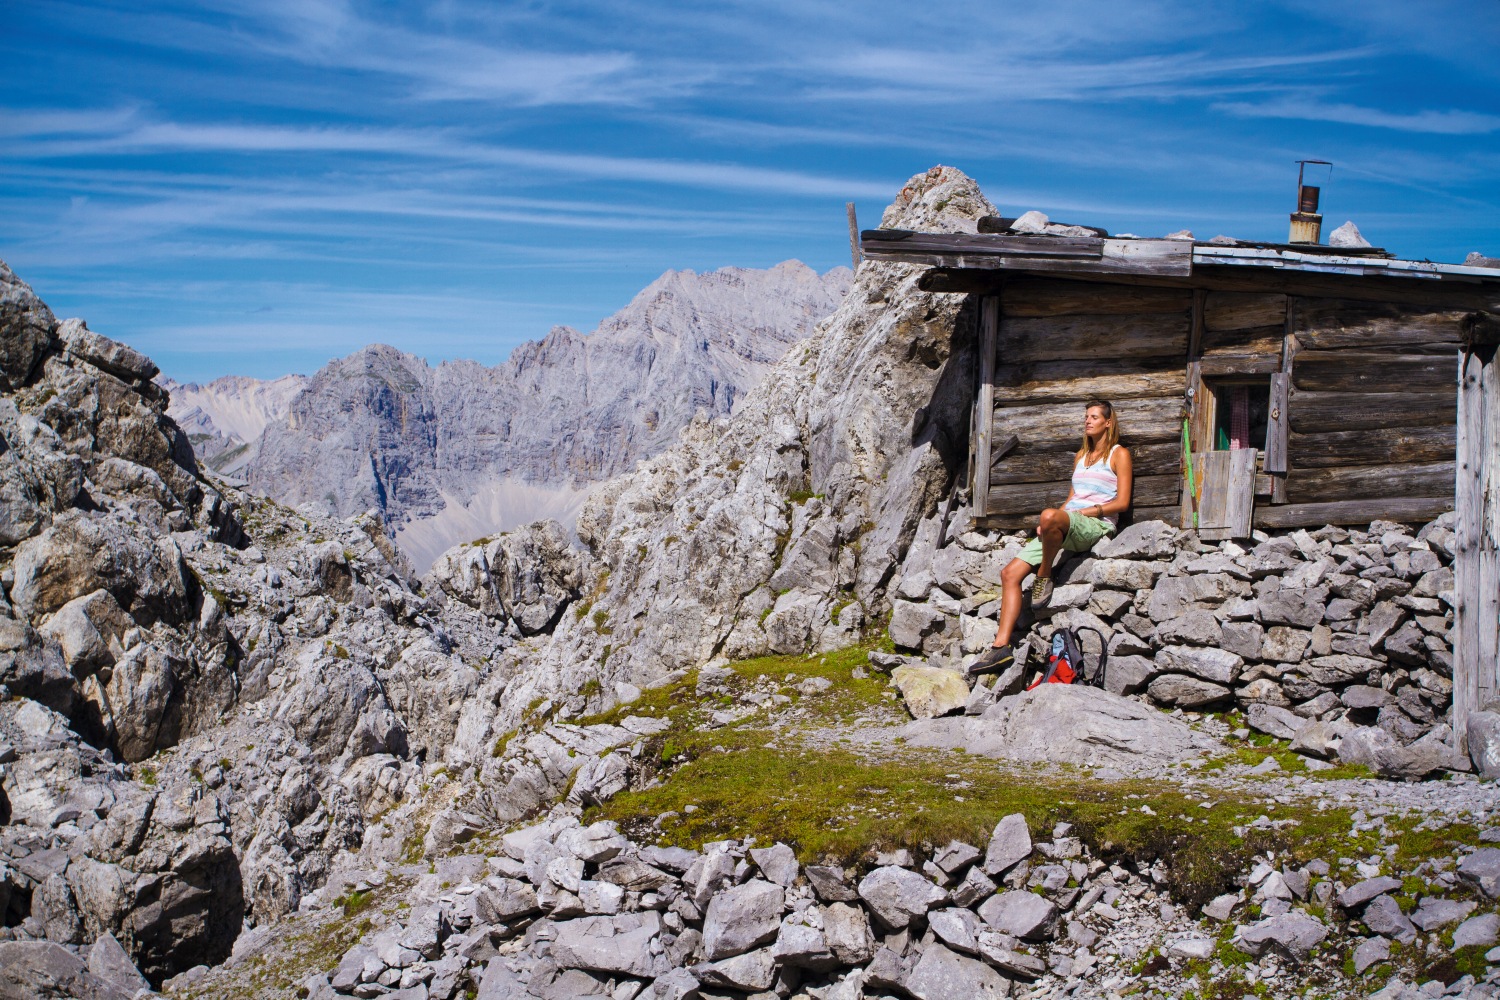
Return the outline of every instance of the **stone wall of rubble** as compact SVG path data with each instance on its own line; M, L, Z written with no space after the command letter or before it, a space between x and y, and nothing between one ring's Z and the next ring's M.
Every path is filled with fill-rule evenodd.
M1453 537L1451 513L1419 529L1378 521L1363 529L1332 527L1274 535L1257 532L1252 540L1210 542L1157 520L1134 524L1056 568L1057 589L1044 607L1026 606L1016 637L1018 666L993 681L983 681L964 699L971 714L1025 685L1041 667L1052 633L1062 626L1080 630L1091 669L1106 651L1105 687L1173 710L1241 709L1256 729L1293 741L1293 748L1315 757L1353 759L1387 775L1414 778L1442 769L1468 769L1467 761L1449 751L1452 692ZM993 536L954 521L939 545L940 518L923 523L898 575L889 633L901 656L879 658L884 666L916 665L958 672L994 639L1000 574L1024 541L1021 536ZM930 713L959 708L928 697L923 709ZM1030 662L1022 664L1021 643L1031 650Z
M1234 948L1250 957L1241 974L1277 992L1309 975L1335 983L1351 959L1357 978L1390 957L1392 944L1433 940L1451 929L1453 947L1496 940L1500 919L1440 895L1462 885L1492 897L1500 850L1477 850L1449 870L1429 872L1428 896L1408 901L1400 879L1333 868L1323 859L1304 865L1261 859L1236 887L1191 913L1168 899L1162 866L1103 862L1061 823L1039 841L1020 813L1002 818L983 847L955 841L921 859L905 849L880 855L862 876L831 865L800 865L789 846L729 840L705 844L701 851L634 844L607 822L585 827L566 814L503 836L491 853L443 857L433 867L341 872L309 905L314 912L350 890L403 901L336 965L301 984L309 1000L380 996L393 1000L517 1000L608 997L618 1000L685 1000L755 996L855 1000L868 996L903 996L923 1000L1014 995L1109 995L1136 981L1138 964L1153 955L1158 987L1173 995L1194 986L1189 961L1218 974L1221 929L1231 925ZM214 988L206 970L196 970L172 986ZM1464 995L1494 996L1494 985L1459 979ZM255 953L255 942L246 942L241 961Z

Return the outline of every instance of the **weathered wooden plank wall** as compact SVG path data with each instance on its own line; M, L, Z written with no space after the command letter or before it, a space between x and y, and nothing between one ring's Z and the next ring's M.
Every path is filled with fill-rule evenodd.
M1021 444L993 467L987 514L994 527L1032 527L1041 509L1062 504L1068 493L1074 453L1080 442L1084 405L1090 398L1107 398L1115 407L1135 462L1135 517L1149 517L1177 503L1179 476L1178 442L1193 299L1192 291L1026 277L1008 281L1004 288L994 392L994 435L1018 435Z
M1418 302L1397 303L1267 291L1152 287L1025 275L1004 278L992 353L992 440L1018 436L1019 445L991 462L983 510L993 528L1030 527L1041 509L1063 502L1080 436L1083 404L1092 397L1114 402L1136 465L1135 518L1182 519L1185 508L1181 488L1181 438L1186 399L1195 452L1206 449L1212 415L1209 385L1264 379L1273 392L1267 459L1255 475L1254 525L1267 528L1428 519L1452 508L1455 465L1457 388L1452 366L1477 313Z
M1457 399L1452 360L1463 338L1463 312L1353 300L1295 297L1290 302L1288 337L1296 361L1290 373L1288 470L1285 499L1290 506L1257 511L1257 523L1266 527L1368 522L1376 518L1396 520L1435 515L1452 507L1454 425Z
M1500 694L1500 368L1497 364L1495 344L1474 344L1460 355L1457 433L1456 525L1454 657L1454 730L1460 748L1467 750L1467 722L1469 713L1483 709Z

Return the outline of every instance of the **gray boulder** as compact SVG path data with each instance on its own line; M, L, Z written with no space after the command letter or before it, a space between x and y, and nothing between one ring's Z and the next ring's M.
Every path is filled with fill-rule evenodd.
M1381 895L1372 900L1365 906L1361 919L1371 931L1384 937L1404 943L1409 943L1414 940L1418 930L1402 911L1396 900L1390 895Z
M72 1000L132 1000L134 993L95 977L80 958L61 945L46 941L0 941L0 1000L39 1000L43 998L68 998Z
M784 891L781 886L757 879L716 894L708 904L703 927L705 955L711 962L743 953L776 939L784 908Z
M9 392L29 382L44 354L56 343L57 320L45 304L36 296L28 285L17 277L6 264L0 261L0 385Z
M1420 741L1404 747L1387 730L1377 727L1358 727L1345 737L1338 749L1339 757L1343 762L1364 765L1383 777L1416 780L1439 770L1452 769L1460 762L1447 746L1437 741Z
M1224 638L1224 628L1215 614L1205 610L1197 610L1158 624L1157 637L1162 643L1191 646L1216 647L1211 651L1222 653L1226 650L1216 648L1221 646ZM1218 680L1210 676L1205 679Z
M1359 682L1383 670L1384 666L1379 660L1350 654L1334 654L1315 657L1298 665L1298 671L1317 684L1329 686Z
M905 978L903 986L906 992L917 1000L953 1000L957 998L985 1000L1010 996L1011 982L981 961L961 955L933 942L924 948L916 964Z
M137 991L150 989L150 984L136 967L133 961L115 938L107 932L100 935L89 948L87 962L89 972L98 979L115 987L121 992L133 997Z
M795 854L789 846L779 842L767 848L752 848L750 852L751 857L768 880L784 887L790 887L797 879L799 868Z
M776 981L776 963L770 948L763 948L715 961L691 966L692 975L702 984L750 993L768 990Z
M1467 856L1458 864L1457 873L1460 879L1476 887L1486 896L1493 899L1500 895L1500 848L1480 848Z
M1454 949L1469 946L1490 946L1495 944L1500 937L1500 915L1493 913L1484 913L1467 919L1453 931L1453 945Z
M174 744L176 735L167 717L168 708L176 692L176 678L186 665L182 659L152 645L140 645L127 652L115 666L110 680L105 689L109 711L107 722L115 737L114 743L123 759L130 762L142 761L152 756L161 747Z
M1337 754L1344 740L1355 728L1349 723L1341 719L1330 721L1311 721L1299 728L1288 749L1304 755L1326 760Z
M931 666L903 665L892 671L892 683L901 693L908 710L915 719L930 719L961 711L966 707L970 692L962 677L955 671Z
M45 531L21 544L17 551L12 599L21 611L31 617L51 613L72 600L102 588L109 591L137 621L147 625L160 619L172 623L184 621L190 614L189 590L180 549L170 537L150 539L121 519L76 510L59 513Z
M63 322L58 329L58 336L65 350L74 357L125 381L148 382L160 373L158 367L148 358L126 345L89 330L82 320L70 319Z
M1237 655L1218 648L1205 646L1168 646L1157 652L1155 659L1159 672L1187 674L1205 681L1220 685L1230 685L1237 681L1245 662ZM1159 630L1158 635L1166 642L1168 637Z
M561 921L554 925L555 935L552 945L552 956L561 966L649 978L664 974L670 967L665 957L654 947L662 930L660 914L654 910L613 916L597 916Z
M1155 702L1187 709L1198 709L1232 700L1233 691L1225 686L1183 674L1161 674L1152 680L1147 689L1148 694Z
M947 634L952 621L951 617L930 604L897 600L892 602L892 612L889 630L892 642L899 647L916 650L922 650L925 642L930 636Z
M1047 973L1047 965L1041 958L1016 950L1013 937L989 931L982 931L978 936L978 948L980 954L986 962L1010 976L1026 981L1035 981Z
M809 865L805 870L808 880L819 900L826 902L849 902L859 898L858 891L847 881L843 868L838 866L827 866Z
M57 646L46 641L26 623L0 617L0 684L4 684L13 696L29 699L65 716L73 716L78 702L78 692L75 675L70 671Z
M1294 910L1287 913L1261 920L1254 924L1237 928L1234 940L1237 947L1258 958L1268 950L1275 949L1299 965L1309 958L1312 950L1328 936L1329 928L1305 912Z
M1400 880L1387 876L1378 876L1357 883L1341 892L1337 898L1338 905L1347 910L1355 910L1381 895L1400 890L1402 884Z
M1311 642L1310 632L1286 626L1274 626L1266 630L1260 649L1258 658L1269 663L1296 663L1302 660Z
M648 996L656 1000L698 1000L701 996L700 983L687 968L674 968L657 978L653 984L649 993L641 993L643 997ZM485 1000L482 990L478 1000Z
M824 936L830 950L840 964L847 965L859 965L871 959L875 950L875 938L863 908L842 903L832 903L823 912Z
M1150 680L1159 673L1159 669L1154 661L1144 656L1136 655L1112 656L1106 661L1105 682L1105 689L1111 693L1119 695L1135 694L1144 690Z
M1159 520L1145 520L1132 523L1111 538L1104 539L1095 545L1092 553L1099 559L1158 559L1169 558L1175 554L1177 540L1182 533L1176 527Z
M124 612L110 593L101 589L68 602L38 628L41 634L57 642L68 665L78 678L113 664L123 651L120 641L134 623Z
M932 910L928 915L928 925L934 935L946 945L961 952L972 955L978 953L977 938L982 926L979 918L970 910L957 907Z
M1004 817L997 823L986 849L983 866L986 873L997 876L1003 874L1016 864L1030 857L1033 847L1027 823L1023 814L1015 813Z
M1290 625L1308 629L1323 622L1329 592L1326 586L1306 588L1291 588L1283 587L1261 595L1257 601L1259 618L1263 623Z
M1223 573L1210 573L1184 577L1170 577L1160 580L1153 589L1147 607L1147 613L1153 621L1163 622L1178 618L1191 611L1216 607L1232 597L1248 593L1248 586Z
M979 914L989 925L1002 933L1026 940L1040 941L1051 938L1061 914L1057 906L1042 896L1032 892L1019 890L1000 893L986 901L979 909Z
M893 930L902 930L915 920L948 900L948 893L920 874L894 865L875 868L858 885L859 895L872 912L884 925Z
M1308 724L1308 720L1287 709L1255 702L1249 706L1246 712L1247 723L1253 729L1281 739L1290 740L1295 739L1301 728Z
M1380 937L1371 937L1361 941L1354 950L1352 957L1353 966L1357 974L1362 974L1373 966L1389 959L1391 950L1389 941Z
M1097 587L1127 591L1137 591L1149 589L1162 572L1164 564L1145 562L1124 558L1097 558L1093 561L1088 580Z
M1462 921L1472 913L1476 906L1474 902L1453 900L1436 897L1427 897L1420 900L1418 907L1411 917L1411 922L1424 931L1432 931Z

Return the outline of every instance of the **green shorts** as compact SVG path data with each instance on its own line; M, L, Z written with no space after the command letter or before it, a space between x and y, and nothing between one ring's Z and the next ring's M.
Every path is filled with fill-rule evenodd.
M1101 539L1116 532L1115 526L1105 519L1086 516L1077 511L1069 511L1070 527L1061 546L1064 550L1072 552L1083 552L1088 550ZM1035 566L1039 566L1042 562L1043 550L1042 541L1038 538L1032 538L1015 557Z

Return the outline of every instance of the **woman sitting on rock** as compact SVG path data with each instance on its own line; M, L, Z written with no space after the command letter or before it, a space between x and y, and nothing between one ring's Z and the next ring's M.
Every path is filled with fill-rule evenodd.
M1010 640L1020 611L1023 579L1035 568L1036 578L1031 593L1033 605L1044 605L1053 593L1052 568L1059 549L1080 553L1089 550L1099 539L1115 533L1119 515L1131 505L1133 469L1129 450L1119 444L1119 421L1110 402L1094 399L1086 404L1083 443L1077 453L1069 496L1061 509L1046 509L1041 515L1036 535L1002 571L1002 599L994 645L967 668L970 676L1004 672L1015 662Z

